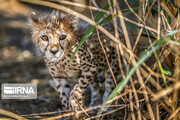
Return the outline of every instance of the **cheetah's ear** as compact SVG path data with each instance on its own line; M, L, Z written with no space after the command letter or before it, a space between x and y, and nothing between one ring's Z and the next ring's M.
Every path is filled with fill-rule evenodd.
M79 18L77 16L73 16L69 14L65 17L65 19L67 23L68 27L74 31L78 30L77 29L77 25L79 21Z
M40 23L40 19L38 17L35 12L31 12L31 14L29 16L29 23L30 25L35 27L37 25Z

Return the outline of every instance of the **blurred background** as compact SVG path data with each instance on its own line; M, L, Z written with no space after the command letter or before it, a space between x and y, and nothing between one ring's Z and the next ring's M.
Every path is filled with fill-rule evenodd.
M6 100L0 99L0 108L6 110L19 114L26 114L43 112L52 111L57 111L60 107L60 103L58 98L58 94L54 90L54 89L50 87L49 82L48 82L51 78L48 71L45 66L44 62L36 57L36 51L31 39L31 31L27 23L28 16L31 11L47 11L50 9L45 7L24 3L17 0L0 0L0 83L33 83L37 84L38 88L38 99L34 100Z

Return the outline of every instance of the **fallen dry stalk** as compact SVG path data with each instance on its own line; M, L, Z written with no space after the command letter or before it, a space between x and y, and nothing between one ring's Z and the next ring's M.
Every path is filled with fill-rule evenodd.
M111 114L121 109L126 108L126 106L124 106L119 108L118 108L114 110L107 112L103 114L97 115L90 118L85 119L85 120L89 120L97 118L102 117L106 115Z
M1 109L0 110L0 114L3 115L10 116L8 117L14 118L18 120L27 120L27 119L23 117L9 111L8 111Z
M52 120L59 119L72 116L74 115L74 112L69 112L71 113L67 113L60 115L52 117L40 119L38 120ZM87 112L93 110L97 109L101 107L101 105L97 105L99 106L92 107L79 111L78 112L80 113L84 113L84 110Z

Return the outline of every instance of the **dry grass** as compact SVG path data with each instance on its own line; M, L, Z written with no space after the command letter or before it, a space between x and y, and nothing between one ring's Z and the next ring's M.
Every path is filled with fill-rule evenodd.
M147 42L151 47L153 42L165 37L167 32L169 32L173 30L180 29L180 20L178 10L179 5L177 0L165 2L159 0L155 0L151 3L147 2L147 0L141 1L141 0L135 5L139 6L138 11L135 11L131 6L127 0L124 0L128 7L132 15L136 16L136 20L132 20L124 16L121 10L121 7L116 0L113 0L114 4L115 5L111 6L109 11L103 10L96 5L94 0L95 7L90 4L89 6L67 1L47 0L49 1L29 0L20 0L20 1L46 6L64 11L73 15L77 16L81 19L93 25L98 29L97 32L99 41L101 44L101 36L99 36L99 30L109 37L115 45L118 55L117 57L123 80L132 67L137 65L137 61L142 59L138 57L140 53L145 50L140 47L142 42ZM147 62L143 62L142 65L137 68L134 75L130 79L129 83L125 87L124 91L120 94L116 96L108 102L115 101L115 109L106 113L100 114L96 116L87 116L86 120L98 118L102 118L105 116L119 114L123 115L116 119L128 119L137 120L145 119L158 120L163 119L176 120L180 119L180 101L179 97L180 81L180 46L176 44L166 43L159 50L155 52ZM108 31L101 26L96 24L93 20L94 16L92 11L103 11L114 16L111 22L115 30L114 34L109 33ZM64 6L65 5L75 6L88 9L92 12L91 13L92 20L86 16L82 14ZM49 118L44 117L43 120L57 119L75 115L73 112L70 112L65 114L60 115ZM12 113L6 111L0 110L0 114L6 115L18 119L26 119ZM126 22L133 23L133 26L136 32L129 34ZM180 33L171 36L172 39L180 44ZM94 108L83 109L80 113L84 113L102 107L98 106ZM122 29L125 40L125 42L122 42L119 37L119 34L123 34L118 29ZM144 33L148 38L145 40L140 40ZM173 75L167 75L164 71L172 71ZM57 4L50 1L55 1L61 3L62 5ZM133 35L135 35L135 40L132 41ZM170 70L163 66L164 63ZM157 11L151 10L156 7ZM123 67L124 65L126 72L124 72ZM113 77L115 84L116 82L115 77ZM166 80L167 85L166 87L165 81L162 80ZM157 14L157 17L152 16ZM140 27L137 31L137 26ZM102 43L101 45L102 49L103 47ZM104 52L105 56L106 56L105 50ZM113 72L111 68L112 76ZM108 62L108 58L106 57L106 58ZM108 107L112 107L112 105Z

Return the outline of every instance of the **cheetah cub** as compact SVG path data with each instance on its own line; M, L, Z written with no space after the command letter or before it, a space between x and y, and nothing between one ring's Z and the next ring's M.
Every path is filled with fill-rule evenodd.
M59 11L55 10L52 13L43 15L37 15L34 13L30 14L29 22L32 28L32 37L34 42L36 46L41 52L44 58L44 60L55 82L56 87L59 93L62 104L64 110L70 109L77 113L77 111L83 107L83 96L88 86L90 86L92 92L91 97L91 102L89 106L93 106L101 104L104 102L115 87L115 85L108 66L102 49L97 36L96 32L91 35L80 48L76 54L66 70L64 69L69 61L75 50L75 45L82 39L83 35L82 28L84 31L87 27L82 25L79 28L78 21L78 17ZM116 52L114 48L110 42L111 40L100 32L100 37L104 47L112 69L115 76L116 77L118 73L118 62L116 58ZM99 83L97 77L100 72L104 71L105 81L105 90L103 96L101 96L102 93L100 89ZM78 79L71 92L69 83L77 79ZM78 119L79 115L76 113L75 118Z

